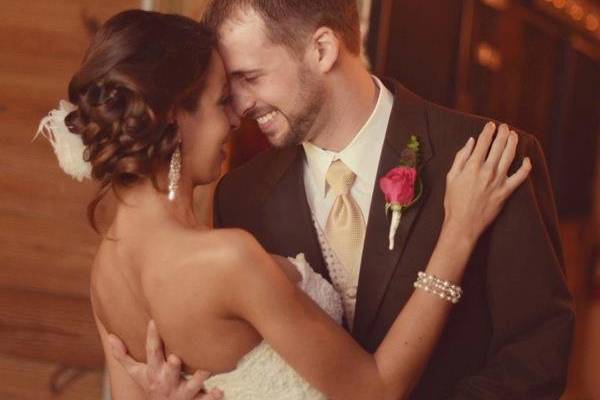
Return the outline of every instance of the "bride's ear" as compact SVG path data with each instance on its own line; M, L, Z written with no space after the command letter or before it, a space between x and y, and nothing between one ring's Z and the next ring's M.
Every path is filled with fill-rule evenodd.
M174 126L175 126L176 132L176 141L181 144L182 142L182 126L181 119L182 113L178 111L172 110L167 115L167 120L169 125Z
M317 70L322 73L326 73L330 71L338 60L340 49L340 42L339 38L331 28L324 26L317 29L313 35L312 39L313 59L316 63Z

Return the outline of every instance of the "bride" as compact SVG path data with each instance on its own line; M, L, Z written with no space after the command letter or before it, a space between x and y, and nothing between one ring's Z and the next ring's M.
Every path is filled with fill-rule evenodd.
M453 303L460 298L459 284L476 240L499 212L506 198L525 180L531 168L528 159L510 178L506 174L515 156L516 134L495 134L494 124L487 124L478 140L470 139L458 153L446 179L445 218L437 244L422 275L415 278L417 288L374 355L363 350L340 325L342 310L340 299L329 283L312 271L301 254L292 260L269 255L249 233L235 229L214 230L198 222L193 213L193 188L217 180L224 157L223 146L240 122L229 106L228 87L222 62L214 50L211 35L198 23L185 17L140 11L128 11L112 17L96 35L69 87L70 104L52 114L43 124L64 169L75 177L89 176L99 183L99 192L87 209L92 226L96 228L95 209L105 194L112 190L119 200L117 211L98 249L92 268L91 297L95 319L106 355L114 399L145 399L145 394L110 353L109 332L122 338L134 359L144 361L146 326L153 319L169 352L181 355L186 373L202 370L215 372L204 384L209 392L194 398L219 398L219 387L227 399L404 399L415 385L442 331ZM179 389L193 397L202 384L203 375L197 372ZM495 170L499 179L489 180L485 170ZM75 151L75 157L68 161L64 149Z

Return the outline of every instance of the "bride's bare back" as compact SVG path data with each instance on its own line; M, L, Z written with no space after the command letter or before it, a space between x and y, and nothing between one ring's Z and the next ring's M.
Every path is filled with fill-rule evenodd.
M190 335L184 340L194 346L196 354L201 355L198 367L215 372L224 372L235 368L237 361L259 343L261 336L246 322L227 315L223 309L224 297L231 296L231 292L223 291L223 282L215 282L215 270L223 265L223 253L232 251L224 240L228 234L219 231L187 229L168 221L147 221L143 223L117 224L123 228L111 230L110 237L117 237L118 241L104 240L100 247L93 265L91 295L95 313L106 330L123 338L134 357L139 360L145 360L145 346L146 328L153 310L151 304L159 302L168 307L173 293L158 295L147 287L157 287L162 279L168 279L183 291L190 290L202 299L200 308L194 310L198 329L186 332L175 327L161 327L161 331L177 330L177 335ZM195 268L198 279L193 282L176 282L178 275L169 273L182 268ZM174 308L169 310L174 320L180 320L178 313L185 311Z

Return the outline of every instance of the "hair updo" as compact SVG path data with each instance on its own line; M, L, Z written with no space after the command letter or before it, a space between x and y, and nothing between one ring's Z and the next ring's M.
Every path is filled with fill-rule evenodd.
M131 185L143 179L150 178L158 190L157 173L168 165L170 159L177 146L177 125L173 121L173 112L180 109L192 112L196 109L213 49L213 36L203 25L187 17L136 10L131 10L117 14L105 23L97 33L85 55L83 63L69 83L69 100L79 108L66 116L65 123L73 134L81 135L85 148L84 159L92 164L92 177L101 184L97 194L88 207L88 217L92 226L97 230L95 222L95 209L108 190Z

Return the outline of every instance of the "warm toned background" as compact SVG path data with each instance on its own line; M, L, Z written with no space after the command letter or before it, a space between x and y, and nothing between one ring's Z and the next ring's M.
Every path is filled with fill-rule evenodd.
M600 399L600 185L598 152L600 125L600 0L359 0L362 9L373 11L363 19L363 25L371 24L367 50L372 66L379 74L395 77L422 96L448 106L497 118L536 134L546 151L560 213L570 287L575 293L578 315L576 340L567 399ZM0 399L101 399L103 358L90 313L88 293L89 265L99 239L85 221L85 205L94 191L93 184L73 182L63 175L48 144L43 139L30 143L39 121L64 96L71 73L77 68L92 32L108 17L123 9L153 6L163 11L180 12L197 18L205 4L204 0L143 1L139 0L0 0ZM265 145L250 124L232 145L230 162L235 165L244 161ZM199 215L210 214L210 188L202 188L197 194ZM106 204L100 214L109 215Z

